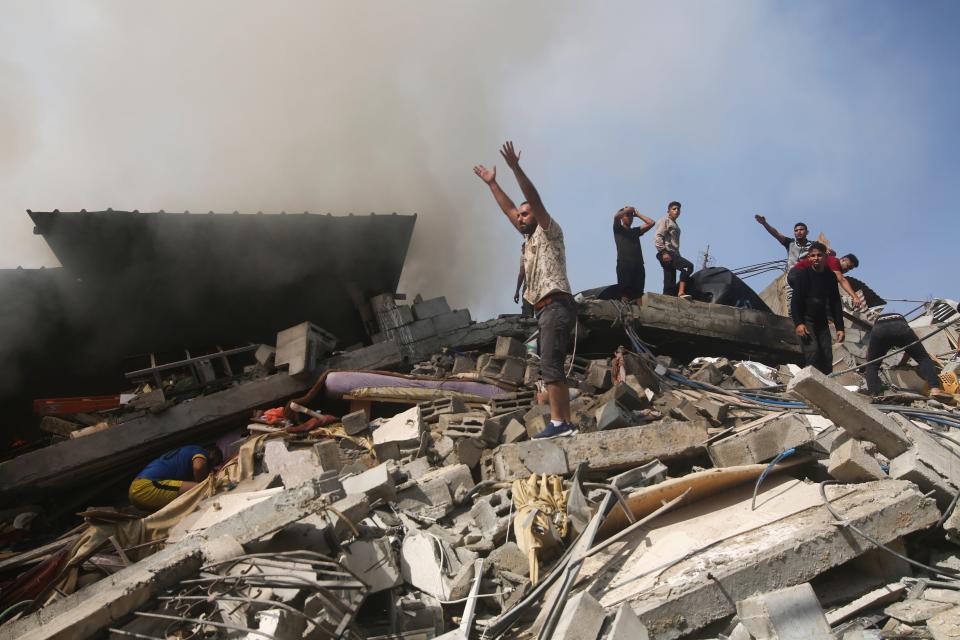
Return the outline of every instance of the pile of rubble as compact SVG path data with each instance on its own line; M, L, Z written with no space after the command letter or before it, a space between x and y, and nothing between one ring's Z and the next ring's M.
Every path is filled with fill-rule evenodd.
M811 369L714 356L685 361L655 353L637 337L642 310L610 301L585 301L580 317L586 334L597 317L615 319L623 345L588 357L582 343L567 363L576 436L535 440L551 417L538 381L533 321L515 315L479 324L439 299L403 305L383 295L372 302L380 330L374 345L334 353L336 338L308 323L279 334L277 346L258 349L250 380L219 393L235 393L282 378L285 404L264 411L264 396L240 407L248 426L229 443L225 468L159 512L142 518L107 509L84 511L85 523L41 548L7 554L0 560L3 637L83 638L96 636L152 638L542 638L573 639L958 637L960 629L960 442L950 431L960 425L960 411L905 388L877 403L856 391L863 383L856 369L831 378ZM865 330L837 348L837 369L863 364ZM707 319L717 305L681 303ZM912 373L905 366L888 375L899 382ZM652 308L667 301L647 295Z

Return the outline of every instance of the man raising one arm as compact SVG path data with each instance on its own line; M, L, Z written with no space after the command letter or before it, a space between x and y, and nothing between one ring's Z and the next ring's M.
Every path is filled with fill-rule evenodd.
M787 238L776 229L767 223L765 216L758 214L754 216L756 221L762 225L767 231L773 237L782 245L787 249L787 262L786 271L789 271L801 259L805 257L810 248L811 243L808 239L808 229L805 223L799 222L794 225L794 238Z
M538 192L519 164L519 153L514 150L513 143L508 141L502 146L501 155L513 173L526 199L518 208L496 182L496 168L487 169L482 165L475 166L474 171L488 186L501 209L514 226L525 238L523 259L525 280L524 298L534 306L538 324L541 375L547 390L551 413L551 422L543 432L534 437L541 438L574 435L577 429L570 422L569 393L564 366L569 341L577 320L575 304L567 276L563 234L559 224L548 214Z

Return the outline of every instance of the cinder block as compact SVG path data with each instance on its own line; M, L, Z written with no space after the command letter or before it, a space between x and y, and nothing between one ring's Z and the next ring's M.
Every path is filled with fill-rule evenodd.
M499 336L496 341L495 356L509 356L521 358L526 358L526 347L520 340L507 336Z
M367 430L369 422L365 411L359 410L344 415L341 419L342 426L348 435L356 435Z
M852 483L883 479L887 477L880 466L876 459L865 451L861 442L851 438L841 444L831 452L827 472L837 481L845 483Z
M609 401L596 410L597 431L601 431L632 426L632 414L615 401Z
M729 406L725 403L705 397L699 399L694 405L699 413L709 419L712 423L717 424L721 423L727 419Z
M470 325L471 321L469 310L464 309L441 314L431 318L436 329L436 334L442 334L454 331Z
M502 441L507 444L526 439L528 435L526 427L521 423L514 419L506 427L502 435Z
M494 379L513 384L522 384L526 370L526 363L525 359L508 356L494 356L488 360L482 371L480 372L481 376Z
M446 313L450 313L450 308L445 298L441 296L420 302L413 305L412 309L413 315L416 319L421 320L431 318Z
M377 322L381 332L386 332L411 323L415 320L413 313L412 308L406 305L395 305L392 307L376 312Z
M701 382L712 385L717 385L721 383L724 377L721 371L712 363L707 363L702 367L691 375L691 380Z
M339 472L342 467L342 461L340 457L340 448L335 440L327 440L313 445L313 451L314 457L322 470L327 471L333 470Z
M597 398L598 402L606 403L611 401L615 401L626 410L631 411L640 410L650 407L650 402L646 394L642 394L627 382L620 382L615 385L609 390Z
M592 360L588 368L585 381L589 385L599 391L603 391L610 388L612 384L612 370L606 360Z
M287 366L289 375L295 375L314 370L318 362L332 351L337 341L336 337L313 323L305 322L278 332L276 342L275 365L278 369Z
M462 355L457 355L454 360L454 364L452 370L452 374L470 373L476 371L476 360L471 357Z

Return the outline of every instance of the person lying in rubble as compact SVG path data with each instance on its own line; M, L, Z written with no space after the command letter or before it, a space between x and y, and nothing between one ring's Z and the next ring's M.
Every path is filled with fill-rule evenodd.
M676 221L681 213L681 202L673 201L668 204L667 214L656 223L655 236L655 246L657 250L657 258L661 265L663 272L663 295L676 295L683 299L691 299L686 292L686 288L693 270L693 264L680 254L680 229ZM677 274L678 270L680 275L679 284L677 284Z
M875 398L881 396L883 389L879 375L879 370L882 363L881 359L890 349L906 347L905 354L917 362L919 366L919 373L930 389L930 396L936 399L952 401L952 395L943 391L938 374L938 368L917 335L911 328L902 314L896 313L884 313L877 318L870 332L866 358L869 363L864 372L868 393Z
M642 304L642 298L645 288L645 269L640 237L654 226L655 222L651 219L638 213L634 207L625 206L615 214L613 224L613 232L617 253L617 259L616 270L620 296L624 302L635 300L637 305ZM632 223L636 217L644 223L632 229Z
M222 463L222 455L218 447L202 447L195 445L188 445L168 452L149 463L136 477L131 483L128 494L130 502L139 509L152 512L160 509L207 478L210 472Z
M543 432L534 437L543 438L576 435L577 429L571 422L569 393L564 364L572 332L577 321L576 308L566 270L564 238L561 227L548 213L538 192L519 164L519 153L515 151L512 141L507 141L499 152L513 173L526 199L518 208L496 181L496 167L488 169L481 165L474 166L474 171L489 187L494 198L513 226L524 236L523 255L525 282L524 298L533 305L539 328L539 344L541 377L546 387L551 411L551 421Z
M839 259L834 255L829 255L829 248L825 260L826 267L836 278L840 287L852 298L855 309L864 306L864 300L853 288L851 284L844 274L859 266L859 259L853 254L847 254ZM797 271L812 266L808 256L797 261L793 268L788 271L787 282L793 289Z
M837 279L826 266L827 250L822 243L812 242L807 257L810 261L810 267L797 270L793 285L793 293L790 310L801 344L805 365L813 366L825 374L831 374L833 360L832 343L828 321L828 312L832 318L836 331L837 342L843 342L844 336L843 314Z
M765 216L758 214L754 216L755 220L765 228L769 234L775 238L787 251L787 258L786 271L789 272L801 259L805 258L813 243L808 238L808 230L807 225L803 222L797 222L793 227L794 238L788 238L767 222Z

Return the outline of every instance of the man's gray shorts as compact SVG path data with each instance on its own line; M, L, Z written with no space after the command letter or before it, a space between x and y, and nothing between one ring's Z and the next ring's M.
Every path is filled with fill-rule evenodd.
M548 384L567 381L564 366L571 335L577 322L576 303L572 298L563 297L552 302L539 311L537 316L539 335L540 369L543 382Z

